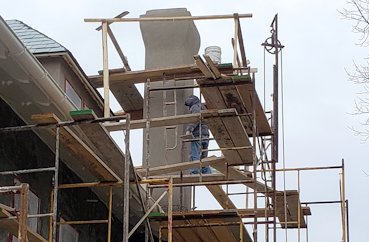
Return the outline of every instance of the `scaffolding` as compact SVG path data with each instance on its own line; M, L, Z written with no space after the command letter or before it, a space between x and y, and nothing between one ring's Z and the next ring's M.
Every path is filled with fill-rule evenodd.
M73 121L60 121L52 114L35 115L34 119L36 124L17 127L0 128L0 132L18 132L40 128L50 130L55 136L55 166L51 167L14 171L1 171L0 175L6 175L45 172L53 172L53 190L51 196L50 213L30 215L28 217L50 217L49 237L48 241L57 242L57 229L60 224L108 224L107 242L111 241L111 229L113 194L113 187L121 187L123 191L122 232L124 242L128 242L129 238L141 226L145 223L146 241L154 241L154 236L160 241L267 241L278 241L278 230L297 229L297 242L302 240L301 231L308 229L308 217L311 213L309 205L314 204L339 203L341 207L342 229L342 241L348 241L348 202L345 195L345 172L343 159L341 166L320 167L286 168L278 169L278 102L279 52L283 47L278 39L278 16L274 18L271 25L271 36L262 44L267 51L275 56L275 63L273 67L273 112L265 112L256 91L255 69L248 66L243 40L240 18L251 18L253 14L242 14L176 17L124 18L129 12L124 12L115 18L109 19L85 19L86 22L101 22L102 38L103 60L103 70L101 75L90 78L92 85L104 87L104 118L98 118L91 113L79 113L72 115ZM207 20L213 19L233 19L235 24L232 42L233 50L233 64L215 64L208 55L194 57L194 65L139 71L132 71L109 25L116 22ZM170 129L180 124L196 123L206 122L214 136L208 140L215 140L220 148L208 149L202 151L221 151L223 156L202 158L197 161L180 162L170 165L155 167L150 167L150 155L148 151L145 160L146 168L134 168L130 154L130 130L135 129L144 129L149 130L154 127L166 127ZM59 189L94 188L103 187L108 189L108 218L103 220L58 221L58 193ZM123 163L123 180L87 147L65 127L83 124L90 125L97 123L108 131L125 130L125 149ZM98 165L93 172L101 181L73 184L58 184L60 134L64 137L69 135ZM150 92L163 92L188 88L198 88L207 103L208 109L195 114L178 114L157 118L150 118ZM304 171L340 169L340 201L301 202L300 173ZM111 117L109 95L111 83L128 82L132 85L139 83L146 83L146 90L144 100L147 108L145 118L130 120L137 110L127 111L124 115ZM224 209L220 210L173 211L173 188L178 187L198 187L205 186ZM19 187L0 187L0 193L22 190L22 202L19 217L16 212L5 217L1 216L1 220L17 221L19 230L18 237L21 242L25 242L33 236L26 226L27 214L27 184L23 184ZM129 224L129 186L133 182L139 193L143 214L139 222L130 229ZM278 173L297 172L297 190L278 190L276 179ZM107 37L109 36L123 62L124 70L109 70ZM197 80L195 85L151 87L150 83L159 81L184 79ZM186 170L211 166L219 172L211 174L187 175ZM167 211L153 212L165 196L169 196ZM244 196L245 207L239 208L231 201L231 196ZM152 205L150 191L159 188L166 189ZM228 187L234 185L245 188L244 192L230 192ZM145 198L141 197L140 186L147 184ZM182 142L202 141L201 134L199 139L186 139ZM149 148L150 135L148 131L145 142ZM247 231L246 226L252 226L252 235ZM233 102L226 102L230 94ZM197 207L194 197L192 207ZM308 242L308 231L304 237ZM47 241L42 238L33 241ZM177 173L180 175L167 175Z

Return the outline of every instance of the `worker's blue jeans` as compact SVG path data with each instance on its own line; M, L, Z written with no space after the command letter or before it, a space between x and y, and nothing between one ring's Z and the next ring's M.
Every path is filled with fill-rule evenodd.
M208 156L208 151L202 151L202 149L208 149L209 141L207 136L203 136L203 139L205 140L192 141L191 144L191 148L190 161L200 160L200 156L202 159ZM205 174L209 174L211 173L211 169L210 166L206 166L201 168L201 173ZM200 168L195 168L190 171L191 174L199 174L200 172ZM195 137L195 139L198 139L200 137Z

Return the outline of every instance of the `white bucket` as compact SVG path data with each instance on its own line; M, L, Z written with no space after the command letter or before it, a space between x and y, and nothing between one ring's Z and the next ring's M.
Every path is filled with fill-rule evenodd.
M205 49L205 55L208 55L215 64L220 64L221 62L221 48L218 46L210 46L206 48Z

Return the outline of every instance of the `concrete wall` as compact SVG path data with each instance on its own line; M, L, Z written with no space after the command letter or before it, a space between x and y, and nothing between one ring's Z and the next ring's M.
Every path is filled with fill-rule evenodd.
M198 53L200 46L200 37L196 27L193 21L186 20L173 22L169 21L144 22L140 22L140 26L143 39L145 46L145 69L151 69L193 64L193 55ZM164 128L154 128L150 129L150 141L149 145L150 155L150 167L177 163L188 160L188 145L183 145L180 135L184 133L184 125L179 125L177 131L177 135L175 130L167 130ZM182 90L176 90L176 99L173 91L166 91L167 98L164 98L164 92L150 92L149 118L175 115L175 108L177 116L179 114L189 113L184 104L185 99L194 92L191 88ZM191 192L190 188L175 188L173 206L174 210L190 210ZM140 17L174 16L190 16L191 14L184 8L176 9L150 10ZM161 82L152 83L151 87L192 85L193 81L186 81L169 81L165 83ZM145 132L144 133L144 150L143 162L145 166L146 153ZM176 105L164 105L165 100L166 102L176 101ZM156 190L153 197L157 196L160 191ZM144 116L148 107L144 106ZM162 203L163 207L168 203L164 202ZM165 149L176 146L174 149Z
M2 171L54 166L54 153L32 131L0 134L0 170ZM89 189L76 189L72 190L64 190L60 192L59 201L59 214L66 220L103 219L107 219L107 209ZM52 180L52 173L38 173L40 174L22 175L17 177L20 181L29 183L31 189L40 199L40 213L48 213L50 205L50 196ZM79 241L82 242L106 241L107 225L81 225L75 227L79 233ZM0 127L23 125L25 124L2 99L0 99ZM68 183L83 182L61 162L60 169L60 183ZM112 241L121 241L121 231L122 225L116 217L113 221L113 237ZM38 219L38 232L47 238L48 232L49 222L48 218ZM14 176L0 176L0 186L5 185L13 185ZM12 205L12 195L0 195L0 202L10 206ZM4 231L0 231L0 242L8 242L8 237ZM96 201L91 203L87 200Z

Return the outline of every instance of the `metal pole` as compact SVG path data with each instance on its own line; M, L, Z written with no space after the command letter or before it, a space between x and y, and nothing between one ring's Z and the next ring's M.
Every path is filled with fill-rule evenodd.
M50 171L48 172L54 171L55 173L55 167L50 167L46 168L42 168L30 169L22 170L6 171L0 172L0 176L3 175L10 175L27 174L42 172L45 172Z
M257 187L257 166L256 145L256 136L257 132L256 121L256 111L255 107L256 99L256 93L255 78L253 73L253 79L252 77L253 83L252 98L253 118L253 131L252 129L253 135L253 173L254 179L253 179L255 187ZM254 217L253 232L253 236L254 242L257 242L258 238L257 233L258 227L258 223L257 225L258 220L257 216L255 216ZM256 215L257 211L257 189L254 189L254 214Z
M350 239L349 234L349 207L348 200L344 201L346 202L346 214L347 230L347 242L349 242L349 237Z
M152 211L164 197L167 193L167 191L165 191L155 202L152 206L139 221L132 229L129 233L129 237L133 234L142 223L149 215Z
M125 143L125 147L124 168L124 175L123 180L124 178L123 195L124 200L123 203L123 242L128 242L129 236L129 201L130 179L129 180L130 173L130 141L130 114L127 114L126 121L125 140L124 138Z
M301 206L299 204L299 200L296 201L298 208L298 220L297 218L298 226L298 242L300 242L300 238L301 236L300 232L301 228ZM298 177L298 191L299 197L301 197L300 194L300 171L297 171Z
M53 229L52 238L52 242L56 242L57 240L57 216L58 210L57 212L58 206L57 208L58 200L58 192L59 180L58 176L59 166L59 159L60 139L60 127L56 126L56 134L55 153L55 170L54 174L53 201L53 207L52 211L53 215L52 218L53 224L52 231Z
M278 78L279 58L278 54L279 50L278 43L278 15L276 14L272 23L272 27L274 31L272 31L272 44L274 44L275 52L275 63L273 67L273 118L272 123L273 135L272 158L272 188L274 192L273 197L273 205L276 206L276 174L275 170L276 168L276 164L278 161L278 151L279 147L278 143L279 137L278 123L279 117L279 101L278 97L279 95ZM274 211L274 223L273 238L274 242L276 242L276 219L275 208Z
M21 184L20 195L20 212L19 219L18 238L19 242L26 242L28 241L27 236L27 225L28 207L29 187L29 185L24 183Z
M173 209L173 179L171 176L169 181L168 188L168 242L173 242L173 232L172 228L173 224L172 225L173 219L172 215Z
M112 216L112 208L113 192L113 188L111 185L109 188L109 198L108 202L109 200L108 213L108 231L107 242L110 242L111 240L111 232Z
M345 172L344 163L344 159L342 159L342 195L341 199L342 203L341 202L342 208L342 241L345 242L347 241L346 230L346 222L345 205Z
M145 96L146 116L145 139L146 137L146 155L145 159L146 171L146 177L147 179L149 175L149 171L150 149L150 80L149 77L146 81ZM145 225L145 242L149 242L149 224L148 221ZM148 206L149 196L149 190L147 186L146 193L146 206Z

